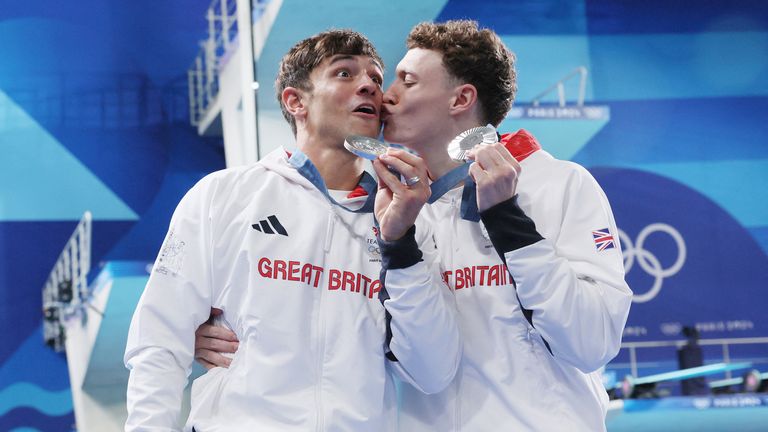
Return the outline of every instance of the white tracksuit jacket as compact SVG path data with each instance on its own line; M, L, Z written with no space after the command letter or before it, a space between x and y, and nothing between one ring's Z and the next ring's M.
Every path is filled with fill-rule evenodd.
M174 213L166 239L132 320L124 361L129 370L127 431L181 431L179 420L182 392L193 363L194 331L208 319L211 306L224 309L224 318L241 342L229 369L214 368L192 383L192 410L184 430L209 431L392 431L396 429L396 392L391 372L427 393L439 392L451 381L461 359L454 298L441 279L434 255L434 243L424 249L423 261L412 236L410 251L419 255L411 262L400 260L400 268L387 271L384 307L379 299L381 262L371 213L354 214L334 205L289 163L284 151L280 148L253 166L223 170L205 177L187 193ZM340 204L359 205L361 198L351 198ZM431 240L432 236L423 230L418 237Z
M522 170L517 188L517 211L511 200L493 207L482 214L482 223L463 220L459 212L462 195L461 188L451 190L424 211L417 225L433 226L445 278L455 293L463 345L462 363L453 383L440 394L426 396L408 386L403 386L400 416L400 431L474 431L577 431L594 432L603 430L608 398L597 370L616 355L631 302L631 292L624 280L624 273L616 226L606 196L591 175L579 165L556 159L541 149L532 136L522 131L507 139L507 146L521 162ZM607 230L613 235L613 247L603 239L597 244L592 232ZM520 304L532 312L532 326L524 316Z

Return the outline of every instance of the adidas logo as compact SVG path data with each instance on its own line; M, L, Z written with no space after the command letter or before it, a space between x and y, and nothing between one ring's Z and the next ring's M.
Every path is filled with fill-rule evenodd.
M259 223L251 225L253 229L266 234L274 234L276 233L284 236L288 236L287 232L275 215L269 215L266 220L261 220Z

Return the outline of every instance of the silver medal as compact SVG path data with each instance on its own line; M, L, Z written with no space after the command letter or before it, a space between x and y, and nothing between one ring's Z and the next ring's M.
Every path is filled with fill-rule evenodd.
M375 160L380 155L385 154L388 148L387 144L376 139L364 136L356 135L350 135L345 140L344 145L347 150L360 157L370 160Z
M497 133L495 128L491 126L485 126L481 127L477 127L464 131L452 140L447 147L448 155L454 160L460 162L466 161L467 152L479 144L492 144L498 141Z

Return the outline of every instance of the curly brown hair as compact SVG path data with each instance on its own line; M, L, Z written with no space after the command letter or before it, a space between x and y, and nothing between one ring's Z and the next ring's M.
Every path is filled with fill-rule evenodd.
M444 66L453 77L476 87L484 122L498 126L511 108L517 90L515 64L516 57L503 43L496 33L488 29L479 29L477 21L467 20L454 20L443 23L423 22L414 27L408 36L406 43L408 49L419 48L433 50L442 54Z
M363 35L352 30L344 29L332 29L302 40L292 47L282 59L280 63L275 84L277 100L281 107L283 115L290 125L294 134L297 132L295 120L282 103L282 91L288 87L294 87L306 91L313 91L310 74L324 59L338 54L349 55L364 55L370 57L384 69L384 63L372 43Z

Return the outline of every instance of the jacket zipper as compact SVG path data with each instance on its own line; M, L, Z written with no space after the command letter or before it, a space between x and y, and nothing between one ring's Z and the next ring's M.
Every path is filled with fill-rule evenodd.
M461 402L462 368L461 365L454 379L455 383L454 424L452 429L457 432L461 430ZM451 222L450 227L451 230L456 231L458 227L458 222L457 215L460 209L456 202L456 194L451 191L450 216ZM456 270L455 261L458 250L454 250L454 239L458 238L455 231L450 237L451 241L450 248L451 256L454 258L451 263L454 271ZM454 276L454 288L455 286L455 274ZM455 287L454 289L454 296L455 294Z
M324 348L325 326L323 303L323 290L321 289L319 293L318 309L317 342L317 355L318 355L316 368L317 372L317 383L315 387L315 395L317 414L317 425L316 430L320 432L324 430L324 420L322 400L322 390L323 368ZM327 225L326 236L324 243L324 251L326 255L330 252L335 225L338 217L333 208L329 206L330 212Z

